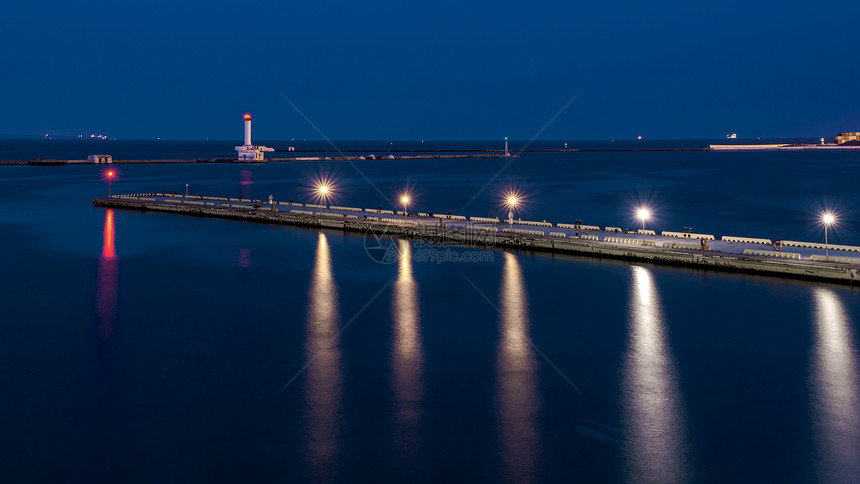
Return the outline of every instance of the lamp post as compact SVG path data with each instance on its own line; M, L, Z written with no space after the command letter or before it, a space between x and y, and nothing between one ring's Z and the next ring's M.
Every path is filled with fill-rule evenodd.
M827 212L822 215L822 222L824 226L825 240L825 257L829 262L829 253L828 234L828 230L829 226L835 223L835 216L831 213Z
M404 214L404 216L408 216L408 211L407 209L410 199L408 195L403 195L401 199L401 203L403 204Z
M109 198L113 197L112 196L112 181L115 176L115 172L113 170L109 170L106 174L107 180L108 180L109 190Z
M509 210L509 214L508 221L511 226L513 222L513 212L518 202L517 198L513 196L512 196L508 198L507 203Z
M650 217L650 212L647 208L643 207L640 207L637 212L637 216L642 222L642 230L645 230L646 226L645 227L646 222Z

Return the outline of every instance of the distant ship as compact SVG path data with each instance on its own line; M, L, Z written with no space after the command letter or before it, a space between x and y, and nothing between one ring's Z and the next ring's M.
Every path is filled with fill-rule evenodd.
M737 134L735 133L731 133L733 134L727 134L726 137L728 139L737 139Z

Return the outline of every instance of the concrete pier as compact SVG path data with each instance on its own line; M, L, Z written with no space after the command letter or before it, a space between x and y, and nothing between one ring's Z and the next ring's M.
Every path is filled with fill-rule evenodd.
M147 193L94 199L94 205L101 206L274 224L336 229L364 233L371 231L378 237L407 238L442 244L484 248L511 247L521 249L640 261L702 269L748 273L849 284L860 284L860 246L828 245L829 256L825 256L824 243L783 241L781 250L775 250L769 239L737 236L716 237L710 234L646 230L626 230L616 227L538 221L516 220L511 224L484 217L467 217L462 215L426 213L408 214L392 210L320 205L278 201L272 204L259 200L244 200L240 198Z

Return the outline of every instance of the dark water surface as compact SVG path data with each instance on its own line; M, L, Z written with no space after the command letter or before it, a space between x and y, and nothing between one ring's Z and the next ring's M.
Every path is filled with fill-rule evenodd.
M0 167L0 289L3 310L0 325L2 455L1 480L101 481L418 480L699 482L853 482L860 472L860 385L858 359L860 296L855 288L572 257L391 242L402 256L387 265L368 255L364 236L93 207L90 200L107 192L96 166L36 167ZM836 207L841 217L831 241L859 245L858 153L784 153L636 152L631 153L528 153L505 168L506 160L372 161L318 164L122 166L116 192L189 191L199 194L310 199L310 177L333 177L339 203L374 208L409 186L418 210L500 215L501 192L517 187L525 199L522 218L633 227L632 208L644 200L654 208L656 229L692 228L708 233L819 241L818 209ZM437 262L468 254L472 262Z

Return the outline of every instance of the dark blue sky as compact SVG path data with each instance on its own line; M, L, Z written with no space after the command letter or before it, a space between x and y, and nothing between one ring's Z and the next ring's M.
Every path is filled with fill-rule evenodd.
M117 138L241 139L241 113L253 112L255 139L321 138L280 95L287 95L331 139L529 139L576 94L580 95L546 130L540 139L677 138L716 138L735 131L742 137L831 136L838 131L860 130L859 2L746 2L635 1L567 2L410 2L162 1L73 2L47 0L6 3L0 21L0 135L21 135L101 132Z

